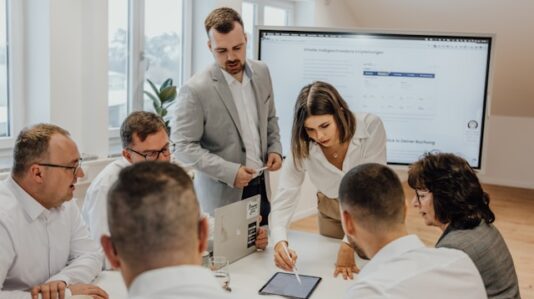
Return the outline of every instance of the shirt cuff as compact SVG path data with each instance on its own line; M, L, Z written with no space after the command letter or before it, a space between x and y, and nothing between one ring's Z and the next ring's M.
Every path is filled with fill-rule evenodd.
M286 241L288 240L287 235L287 229L283 227L273 227L270 231L271 238L273 241L273 245L275 245L279 242L282 241Z
M65 298L69 298L72 297L72 293L70 289L70 288L67 287L65 290Z

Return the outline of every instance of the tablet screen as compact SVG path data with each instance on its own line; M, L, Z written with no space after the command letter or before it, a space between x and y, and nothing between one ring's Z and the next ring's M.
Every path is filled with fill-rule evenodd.
M311 276L305 275L300 275L300 278L303 284L300 284L293 273L276 272L273 276L259 291L260 294L270 294L288 297L291 298L305 299L309 297L314 290L321 279L320 277Z

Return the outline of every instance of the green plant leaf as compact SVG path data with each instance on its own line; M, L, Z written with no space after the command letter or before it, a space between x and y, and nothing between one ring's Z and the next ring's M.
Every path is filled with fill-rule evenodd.
M173 81L172 78L169 78L165 80L160 87L160 91L161 91L167 87L168 87L173 85Z
M156 113L161 116L161 110L162 110L161 106L160 106L153 102L153 106Z
M168 111L167 109L163 108L161 108L161 111L160 116L163 117L167 115Z
M154 95L158 97L159 98L160 98L160 94L159 90L158 90L153 82L149 79L147 79L147 81L151 87L154 93Z
M159 97L162 103L167 102L171 102L176 98L177 94L176 87L174 86L168 86L162 90Z
M154 105L161 106L162 104L158 98L156 97L151 93L147 91L144 91L144 94L148 96L152 101Z

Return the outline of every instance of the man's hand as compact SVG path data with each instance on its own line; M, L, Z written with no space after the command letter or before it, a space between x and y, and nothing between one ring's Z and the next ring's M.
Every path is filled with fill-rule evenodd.
M108 299L109 297L107 293L102 289L99 287L95 285L87 284L76 284L69 286L70 291L71 289L72 295L87 295L91 296L95 299Z
M253 179L254 174L257 173L255 169L243 166L241 166L238 171L234 181L234 187L239 188L243 188L247 186L249 182Z
M282 164L282 159L280 155L276 153L269 153L268 155L268 159L266 165L267 166L269 171L276 171L280 169Z
M295 251L288 248L288 251L290 256L289 258L284 248L285 245L287 248L287 241L280 241L275 245L274 250L275 251L274 258L275 265L280 268L286 271L293 271L293 269L297 259L297 255Z
M263 250L267 247L268 243L268 234L266 229L262 227L259 227L257 230L256 242L255 243L257 249Z
M334 274L334 278L335 277L342 273L343 279L353 279L353 273L358 273L359 270L355 263L354 251L349 245L342 241L340 248L338 252L336 265Z
M32 299L38 299L38 295L41 294L41 299L65 299L65 294L66 282L57 280L59 281L50 281L46 283L32 287L31 292Z

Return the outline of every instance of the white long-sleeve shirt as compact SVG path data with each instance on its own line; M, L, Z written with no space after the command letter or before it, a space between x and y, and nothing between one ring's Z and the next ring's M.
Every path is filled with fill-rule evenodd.
M208 299L225 299L236 298L223 290L214 276L208 269L199 266L187 265L182 265L155 269L142 273L134 279L128 291L128 298L133 299L149 299L153 298L166 299L176 298L185 299L205 298Z
M49 281L60 280L65 281L68 285L78 283L90 283L100 272L102 267L103 255L98 244L89 237L89 233L82 220L76 203L72 201L66 202L57 208L47 209L40 204L19 186L10 176L0 184L0 299L32 298L28 290L34 286Z
M382 122L378 116L367 113L355 113L356 121L356 131L349 145L341 170L330 163L324 155L319 145L311 141L308 158L303 159L299 170L295 167L292 155L290 155L283 164L279 181L278 191L275 198L271 202L270 227L271 237L274 244L287 239L287 229L297 206L299 193L306 174L307 173L311 181L318 191L331 198L337 198L341 180L345 174L357 165L370 162L386 164L386 133Z
M222 72L224 77L227 82L236 106L238 109L238 115L243 136L242 136L246 151L246 166L253 168L260 168L264 166L262 160L260 146L259 124L256 100L251 80L247 73L248 72L243 72L243 78L241 83L224 70Z
M479 299L488 298L480 275L472 260L463 252L455 249L437 248L426 248L416 235L407 235L391 242L378 251L358 274L355 282L347 291L344 299L371 298L397 298L401 299L416 298L462 298Z
M109 229L107 219L107 195L112 185L117 181L120 170L132 164L123 157L121 157L106 166L93 180L86 193L81 212L83 218L90 232L91 238L98 241L103 234L109 235Z

